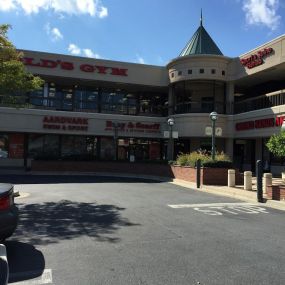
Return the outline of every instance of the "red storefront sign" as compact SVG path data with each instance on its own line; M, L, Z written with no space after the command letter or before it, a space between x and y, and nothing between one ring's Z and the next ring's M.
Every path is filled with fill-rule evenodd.
M73 62L69 62L60 60L53 60L45 59L35 60L34 58L28 57L24 57L20 60L22 61L24 65L38 67L54 69L55 68L59 68L63 70L70 71L74 70L75 66ZM83 72L91 73L106 74L117 76L128 76L127 71L129 70L127 69L115 67L110 67L97 65L85 64L80 64L79 69Z
M160 124L158 123L145 123L137 122L119 123L111 121L106 121L106 125L105 130L107 131L111 131L111 130L115 131L115 126L116 126L118 131L127 132L129 133L134 132L156 133L158 133L160 130Z
M43 119L43 128L46 129L54 130L73 131L87 131L88 129L88 118L73 117L53 116L45 116Z
M273 48L265 48L262 50L258 51L250 56L246 58L240 59L241 64L244 66L245 66L250 69L260 65L264 63L263 59L267 56L273 53Z
M280 116L282 117L273 118L259 119L259 120L240 122L241 123L236 123L235 127L237 131L242 131L254 129L266 128L278 126L282 126L282 124L285 118L285 116Z

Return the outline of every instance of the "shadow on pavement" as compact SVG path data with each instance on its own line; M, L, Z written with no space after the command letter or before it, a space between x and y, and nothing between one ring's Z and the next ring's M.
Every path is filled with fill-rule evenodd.
M17 282L27 280L41 276L45 268L45 260L43 254L33 246L29 244L21 242L11 241L5 242L7 251L7 255L9 266L9 283Z
M8 174L6 175L0 175L0 179L1 183L24 184L46 184L69 183L116 183L120 182L127 183L134 183L132 182L141 183L161 183L161 181L149 179L148 178L124 177L101 176L83 175L16 175Z
M18 226L13 238L21 241L35 245L42 245L52 243L56 243L62 240L68 240L84 236L92 237L97 241L111 242L114 243L119 241L119 238L114 237L114 234L119 228L127 226L136 226L140 225L131 223L126 219L121 217L120 212L125 209L112 205L98 205L94 203L86 203L63 200L58 202L48 202L40 204L18 204L19 208L20 218Z

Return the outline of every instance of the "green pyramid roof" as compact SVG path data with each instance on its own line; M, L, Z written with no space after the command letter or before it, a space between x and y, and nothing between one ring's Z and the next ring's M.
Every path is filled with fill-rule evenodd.
M201 18L200 25L199 27L185 47L180 54L179 57L196 54L208 54L219 55L223 55L222 53L218 47L207 32L203 26L202 21L202 16Z

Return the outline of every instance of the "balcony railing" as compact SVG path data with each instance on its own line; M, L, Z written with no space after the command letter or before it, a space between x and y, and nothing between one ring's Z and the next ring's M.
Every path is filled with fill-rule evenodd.
M276 106L284 105L285 103L285 94L284 90L280 90L282 91L278 91L264 95L253 98L246 99L235 103L234 106L234 113L236 114L246 112L263 109L268 108L270 108Z
M174 109L174 113L176 114L191 113L209 113L213 111L216 111L217 113L224 114L226 111L226 104L222 102L201 102L203 101L197 102L192 102L186 102L180 103L175 105Z

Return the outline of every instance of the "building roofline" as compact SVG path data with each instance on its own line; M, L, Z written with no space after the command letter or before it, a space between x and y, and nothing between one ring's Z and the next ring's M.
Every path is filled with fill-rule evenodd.
M55 55L67 57L72 58L82 59L87 60L85 59L98 61L105 62L116 63L126 65L135 65L139 66L143 68L147 68L149 67L161 69L165 68L165 66L161 65L143 64L130 62L114 60L101 58L92 58L81 56L58 53L55 53L43 51L30 50L20 49L16 49L19 51L24 53L27 52L51 55L55 56Z
M251 53L252 53L258 49L261 49L266 46L270 44L272 44L277 41L281 40L283 37L285 40L285 34L283 34L273 39L268 42L264 43L249 51L238 56L240 58L245 56Z

